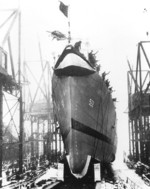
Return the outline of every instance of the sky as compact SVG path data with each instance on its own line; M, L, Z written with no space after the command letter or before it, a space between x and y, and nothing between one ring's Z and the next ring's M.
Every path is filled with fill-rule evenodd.
M127 59L129 59L133 69L136 65L136 61L137 45L139 41L150 40L149 35L146 35L146 31L150 33L150 4L149 0L81 0L64 0L65 5L69 5L70 24L71 34L74 42L82 39L84 48L86 48L85 44L89 44L88 48L94 49L94 51L98 51L97 55L101 66L101 71L111 72L107 76L114 90L113 97L117 99L116 107L118 123L118 133L119 147L128 151L128 116L127 112L128 104L127 77L128 66ZM47 31L51 31L58 30L65 34L68 32L68 22L66 18L59 9L59 0L0 0L0 7L8 9L11 8L17 8L19 4L21 9L22 19L21 26L22 24L22 58L31 61L30 65L34 70L35 66L35 61L40 59L38 49L38 41L41 45L43 59L51 60L53 65L52 57L59 52L61 52L67 43L65 41L59 42L53 40Z

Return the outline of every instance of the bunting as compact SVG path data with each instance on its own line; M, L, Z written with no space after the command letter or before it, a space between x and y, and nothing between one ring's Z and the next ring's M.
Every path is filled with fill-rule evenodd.
M59 8L62 13L67 17L68 17L68 6L64 4L64 3L60 1L60 3Z

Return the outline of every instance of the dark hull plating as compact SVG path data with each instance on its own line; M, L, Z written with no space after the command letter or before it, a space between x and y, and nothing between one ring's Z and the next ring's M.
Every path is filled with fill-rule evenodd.
M87 161L87 157L93 158L101 162L109 162L113 161L115 157L117 141L116 140L116 114L114 104L110 93L104 82L97 72L95 72L92 74L81 76L59 76L54 73L52 81L53 91L54 110L60 125L60 128L64 143L65 149L68 155L68 160L71 171L75 174L80 174L86 166Z

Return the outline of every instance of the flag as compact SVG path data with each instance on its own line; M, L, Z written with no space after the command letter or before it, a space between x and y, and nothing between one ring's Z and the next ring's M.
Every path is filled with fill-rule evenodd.
M51 33L52 38L58 40L63 40L67 39L66 35L56 30L52 32L47 31L50 33Z
M68 17L68 6L64 4L64 3L60 1L60 3L59 8L62 13L67 17Z

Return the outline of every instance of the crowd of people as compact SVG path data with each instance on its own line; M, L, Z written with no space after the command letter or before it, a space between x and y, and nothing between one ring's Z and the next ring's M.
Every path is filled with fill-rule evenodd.
M36 171L40 169L42 171L46 170L46 168L49 168L50 164L48 160L43 156L42 156L39 158L33 157L29 159L24 160L23 162L22 169L22 173L20 173L19 166L19 165L18 161L10 162L4 162L3 165L3 169L5 172L7 181L18 180L23 179L25 176L28 179L32 179L32 177L36 176Z

